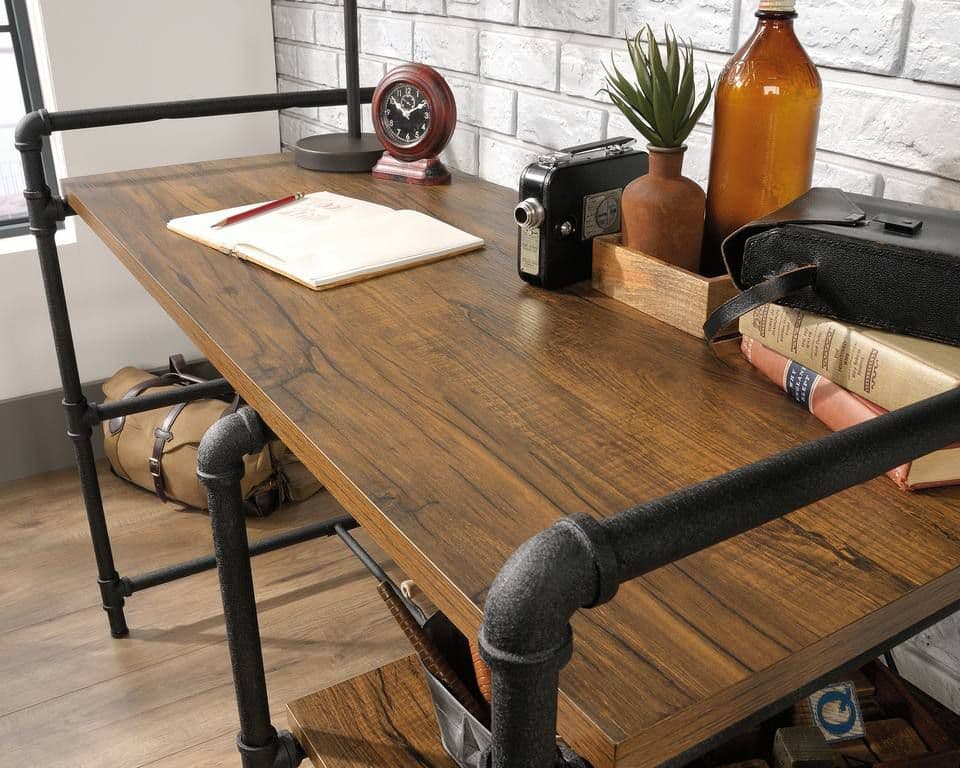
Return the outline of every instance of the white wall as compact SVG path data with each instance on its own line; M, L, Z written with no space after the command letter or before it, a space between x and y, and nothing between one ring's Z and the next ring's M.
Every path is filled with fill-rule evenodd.
M51 110L274 91L276 87L270 0L166 0L148 3L137 0L31 0L31 17L45 88L45 106ZM61 246L60 253L83 381L107 377L124 364L156 366L174 351L197 354L185 337L86 226L75 218L76 242ZM61 134L62 154L58 175L79 175L164 164L274 152L280 148L276 113L162 122ZM0 254L0 400L55 388L59 383L35 250Z

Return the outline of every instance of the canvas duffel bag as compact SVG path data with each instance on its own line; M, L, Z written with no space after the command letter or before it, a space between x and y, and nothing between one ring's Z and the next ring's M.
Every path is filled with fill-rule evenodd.
M236 411L240 404L239 398L231 400L203 399L112 419L103 423L105 453L116 475L156 494L163 502L172 501L200 509L207 509L207 494L196 473L197 450L201 439L209 427L223 416ZM268 515L285 501L300 501L316 493L322 486L280 440L272 440L257 454L244 457L245 470L241 487L247 513L258 516ZM134 367L124 367L104 383L103 390L107 402L134 397L147 392L159 392L205 380L187 372L182 356L176 355L170 358L169 372L158 376Z

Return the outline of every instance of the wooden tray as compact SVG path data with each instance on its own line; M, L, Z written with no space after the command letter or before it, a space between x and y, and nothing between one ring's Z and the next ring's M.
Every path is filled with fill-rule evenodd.
M621 244L619 234L595 238L593 252L593 288L689 334L703 338L702 326L714 309L738 293L729 276L707 277L688 271L641 252L628 249Z

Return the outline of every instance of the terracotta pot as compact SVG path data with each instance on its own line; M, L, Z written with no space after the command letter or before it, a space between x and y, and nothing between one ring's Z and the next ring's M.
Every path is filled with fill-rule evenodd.
M661 148L648 145L649 159L649 172L630 183L624 190L622 198L622 240L625 246L694 272L699 270L704 222L705 194L702 188L693 181L681 175L683 156L687 145L675 148Z

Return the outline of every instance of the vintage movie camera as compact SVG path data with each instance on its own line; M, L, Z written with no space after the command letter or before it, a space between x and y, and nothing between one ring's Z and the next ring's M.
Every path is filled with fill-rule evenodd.
M530 283L548 288L559 288L591 277L593 240L596 236L620 232L620 205L623 189L628 183L648 171L648 155L632 147L634 138L617 137L564 149L552 154L543 155L522 171L519 188L519 201L514 210L514 216L519 228L518 243L518 270L521 278Z

